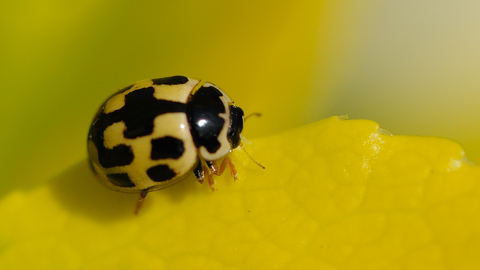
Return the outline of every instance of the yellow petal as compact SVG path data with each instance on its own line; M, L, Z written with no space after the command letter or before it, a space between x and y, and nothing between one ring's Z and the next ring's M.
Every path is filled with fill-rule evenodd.
M79 162L44 186L28 191L11 192L0 201L0 247L0 265L6 269L187 269L302 269L318 267L325 269L468 269L480 268L480 224L479 169L464 162L462 148L451 140L427 137L392 136L381 133L377 124L367 120L343 120L334 117L273 136L255 140L247 148L248 153L266 166L264 170L257 166L239 148L231 154L240 175L235 183L228 174L216 178L218 191L212 193L207 185L201 185L192 177L172 187L149 194L139 216L133 214L137 195L119 193L107 189L97 182L86 161Z

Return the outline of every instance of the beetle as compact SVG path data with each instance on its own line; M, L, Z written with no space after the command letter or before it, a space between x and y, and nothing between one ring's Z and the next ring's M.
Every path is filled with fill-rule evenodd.
M136 211L141 207L141 203L149 192L165 188L181 181L193 172L198 181L202 184L206 177L211 188L215 191L215 182L212 175L221 175L228 165L232 177L236 180L237 174L234 164L227 155L241 144L244 116L243 110L235 105L229 96L221 89L214 84L182 76L174 76L162 78L139 81L118 91L105 101L98 110L90 127L88 137L88 151L91 166L103 184L113 190L130 193L141 193ZM259 162L253 161L263 168ZM220 166L216 163L221 160Z

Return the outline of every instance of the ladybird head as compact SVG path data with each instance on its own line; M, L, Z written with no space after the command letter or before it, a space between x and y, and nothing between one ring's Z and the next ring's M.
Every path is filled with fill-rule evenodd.
M241 108L234 105L230 105L230 126L227 135L227 137L232 149L238 147L241 141L241 133L243 129L244 116L244 112Z

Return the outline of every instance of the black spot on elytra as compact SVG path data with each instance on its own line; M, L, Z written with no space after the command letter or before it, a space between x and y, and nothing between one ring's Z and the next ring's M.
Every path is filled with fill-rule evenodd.
M105 150L101 152L99 150L99 160L101 165L105 168L110 168L118 166L122 166L130 164L133 160L134 155L130 147L126 145L121 144L116 146L111 149L104 148Z
M196 147L204 146L211 153L216 152L220 147L220 143L217 139L226 121L218 115L225 112L225 108L220 98L222 94L218 89L212 86L208 87L203 86L193 95L192 95L187 105L187 114L193 139Z
M155 117L162 114L174 112L185 112L185 104L166 100L159 100L154 97L154 87L148 87L131 92L125 96L125 106L119 110L110 113L112 118L117 117L126 124L126 129L124 133L125 138L131 139L143 136L150 135L153 131Z
M125 106L118 110L105 114L104 111L105 102L92 124L89 133L89 138L94 144L98 150L98 156L100 164L105 168L128 165L132 162L134 157L130 146L124 145L118 145L111 149L104 147L104 132L106 128L115 123L124 121L126 128L123 135L126 138L132 139L143 136L150 135L153 131L155 117L167 113L186 112L186 105L183 103L164 100L159 100L154 97L154 90L153 86L133 91L125 96ZM181 81L181 78L168 79L170 78L163 78L167 84L174 84ZM125 91L131 88L131 86L121 90ZM160 82L159 78L156 82Z
M123 173L119 173L117 174L108 174L107 176L111 183L115 185L115 186L124 187L134 187L135 185L131 180L128 175L129 174Z
M151 168L146 171L148 175L153 181L158 182L166 181L171 179L175 177L176 173L172 170L170 169L168 165L158 165L156 166Z
M178 159L183 155L184 151L184 146L183 141L173 137L169 136L151 140L152 148L151 157L153 160L173 158L171 159Z
M189 79L187 77L183 76L171 76L173 77L168 77L162 78L152 79L153 83L159 85L174 85L183 84L187 82L188 82Z

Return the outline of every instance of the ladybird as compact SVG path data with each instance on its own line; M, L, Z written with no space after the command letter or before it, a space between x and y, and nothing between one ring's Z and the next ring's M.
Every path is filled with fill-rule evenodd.
M215 191L215 182L212 175L221 175L228 165L232 177L236 180L237 174L234 164L226 155L241 144L241 137L244 120L244 113L242 109L234 105L230 97L221 89L214 84L182 76L174 76L162 78L139 81L120 90L107 99L98 110L90 127L88 137L88 151L91 166L105 186L113 190L129 193L141 193L136 213L149 192L165 188L181 181L193 172L198 181L202 184L207 177L211 189ZM223 159L219 166L216 163ZM264 168L260 163L254 162Z

